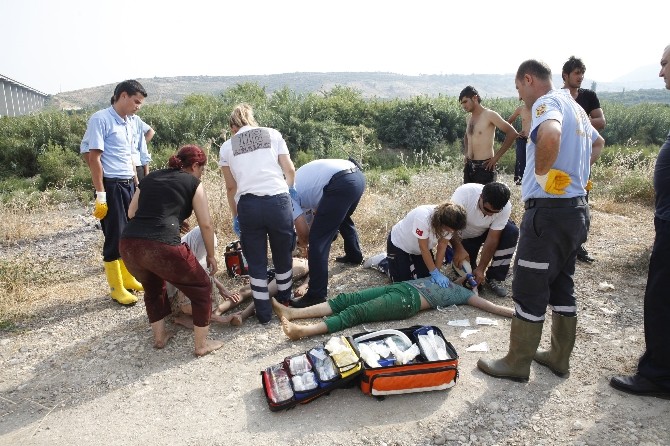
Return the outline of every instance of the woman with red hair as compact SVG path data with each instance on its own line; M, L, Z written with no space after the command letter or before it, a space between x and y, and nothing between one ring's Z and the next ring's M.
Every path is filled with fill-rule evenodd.
M128 269L143 284L145 305L154 338L154 348L163 348L173 334L166 329L165 318L172 313L166 290L166 281L172 284L189 298L192 304L195 341L195 354L201 357L221 347L224 343L207 339L211 313L211 283L209 275L216 273L214 234L205 191L200 181L207 162L207 156L199 146L187 145L180 148L176 155L171 156L168 168L152 172L143 179L131 202L128 213L130 220L122 235L120 246L121 255ZM207 272L200 264L186 244L182 244L179 230L180 224L190 216L194 212L205 243Z

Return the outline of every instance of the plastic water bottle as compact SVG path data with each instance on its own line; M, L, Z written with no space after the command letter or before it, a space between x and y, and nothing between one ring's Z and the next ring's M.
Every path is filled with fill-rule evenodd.
M477 287L477 283L472 273L467 273L466 276L466 281L471 288L473 289Z

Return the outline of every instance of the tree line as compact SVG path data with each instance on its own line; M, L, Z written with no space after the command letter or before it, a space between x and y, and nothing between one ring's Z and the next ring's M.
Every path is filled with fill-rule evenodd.
M364 99L361 93L353 88L337 86L328 91L298 94L287 88L268 94L264 87L253 83L237 84L219 95L190 95L180 104L149 104L138 113L157 133L150 146L154 167L161 167L178 147L187 143L199 144L209 150L212 162L217 161L219 145L229 137L228 116L237 103L246 102L253 106L259 124L280 130L297 165L319 158L353 156L370 167L383 169L395 167L400 163L416 163L429 157L435 160L459 162L465 128L465 114L454 96L418 96L407 99ZM0 122L0 181L39 176L39 188L64 185L77 186L91 180L79 157L79 147L89 115L96 110L81 110L76 112L50 111L19 117L1 117ZM607 119L607 128L602 132L608 147L616 147L620 150L632 147L648 148L649 156L662 144L670 127L670 105L647 103L632 105L603 100L601 104ZM496 111L506 120L521 102L510 98L485 99L483 105Z

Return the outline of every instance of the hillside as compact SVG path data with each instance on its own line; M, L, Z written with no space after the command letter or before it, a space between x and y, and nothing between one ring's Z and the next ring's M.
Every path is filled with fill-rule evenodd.
M423 95L434 97L440 95L457 96L465 85L473 85L479 90L483 98L496 98L517 97L513 74L431 75L409 76L391 73L350 72L346 73L334 73L290 73L271 75L241 76L200 76L138 79L150 93L146 103L178 103L191 94L216 95L239 83L252 82L264 87L269 94L285 87L299 94L330 90L337 85L355 88L366 98L406 98ZM604 99L629 103L650 102L658 102L670 104L670 97L664 93L661 82L622 81L615 83L597 83L597 89ZM108 104L115 84L109 84L101 86L62 93L52 96L50 106L59 109L97 108ZM584 80L584 87L591 87L592 81ZM633 94L640 89L646 89L644 95ZM560 76L554 79L555 85L561 85Z

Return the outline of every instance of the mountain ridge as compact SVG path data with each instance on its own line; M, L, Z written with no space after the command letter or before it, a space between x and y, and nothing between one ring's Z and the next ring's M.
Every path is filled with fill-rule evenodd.
M179 103L187 96L192 94L217 95L238 84L250 82L262 86L268 94L286 87L299 94L326 92L338 85L357 89L364 98L391 99L395 98L404 99L417 96L435 97L439 95L456 96L467 85L472 85L477 88L483 98L517 98L514 82L514 74L449 74L431 75L425 74L414 76L383 72L296 72L267 75L229 76L185 76L142 78L138 79L149 93L146 103ZM98 108L109 104L109 100L116 84L107 84L100 86L59 93L51 97L51 106L60 109ZM648 71L643 70L632 77L622 77L613 82L596 82L597 93L623 93L646 89L663 91L662 84L657 77L652 79L648 78ZM593 80L585 79L583 86L590 89L593 85ZM554 85L562 85L561 77L554 75ZM670 97L666 100L664 95L659 94L659 102L670 103Z

